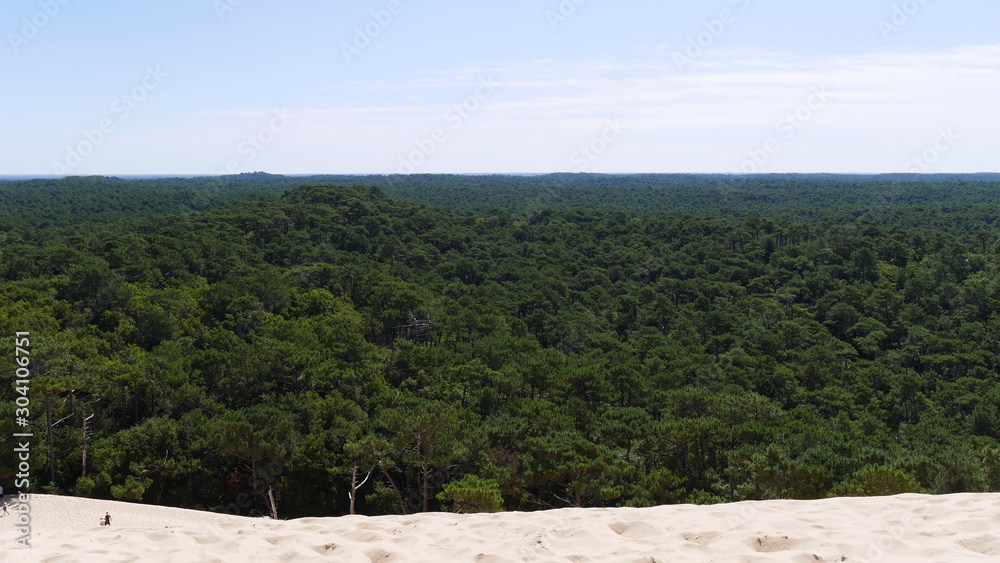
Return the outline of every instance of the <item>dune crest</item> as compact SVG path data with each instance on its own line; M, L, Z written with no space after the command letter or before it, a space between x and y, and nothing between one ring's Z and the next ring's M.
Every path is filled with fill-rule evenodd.
M677 505L642 509L566 509L540 512L460 515L441 513L377 517L357 516L276 521L155 506L44 495L32 496L32 548L14 549L13 517L0 516L0 562L151 561L302 561L321 560L359 562L475 562L504 563L522 561L565 562L747 562L786 561L798 563L851 562L996 561L1000 553L1000 494L961 494L938 496L908 494L891 497L830 499L815 501L763 501L710 506ZM99 526L99 519L106 511L112 515L112 527Z

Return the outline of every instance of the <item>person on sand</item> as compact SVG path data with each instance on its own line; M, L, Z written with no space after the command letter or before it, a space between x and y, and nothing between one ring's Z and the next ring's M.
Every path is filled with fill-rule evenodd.
M111 518L109 513L105 513L107 514L104 517L104 525L106 526L110 526L111 524Z
M7 502L5 501L3 501L2 506L2 508L4 515L9 515Z

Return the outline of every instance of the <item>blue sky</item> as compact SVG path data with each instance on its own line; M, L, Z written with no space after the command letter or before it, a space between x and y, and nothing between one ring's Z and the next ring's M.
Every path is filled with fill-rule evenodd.
M174 0L167 2L52 0L6 0L0 10L3 135L0 139L0 174L213 174L262 170L279 173L744 172L998 172L1000 67L1000 4L994 0L671 0L475 0L459 2L400 0Z

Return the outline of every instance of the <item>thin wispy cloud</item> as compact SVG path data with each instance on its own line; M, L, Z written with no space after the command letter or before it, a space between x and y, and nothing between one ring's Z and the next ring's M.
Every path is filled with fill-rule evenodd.
M810 56L739 49L714 53L713 60L679 72L661 49L649 49L640 57L591 65L584 61L512 61L472 69L438 71L435 77L417 76L388 85L380 81L351 83L356 92L380 93L385 105L361 104L332 108L296 108L306 119L297 133L305 143L328 137L332 126L348 141L337 147L383 172L391 171L394 154L406 152L416 137L444 126L443 114L471 92L482 76L492 76L498 91L462 128L463 144L475 143L482 154L478 158L457 147L445 146L426 163L425 171L446 171L455 163L448 153L463 155L465 171L487 171L497 153L552 154L551 146L585 134L607 117L619 117L631 123L630 135L647 145L643 152L676 153L681 142L686 154L697 148L702 156L692 162L699 171L727 171L727 163L740 160L744 149L768 134L771 126L806 100L811 88L823 88L832 101L808 124L811 140L799 141L807 144L823 137L822 145L841 142L847 150L840 156L865 155L877 149L892 154L894 145L904 152L913 134L947 125L992 136L1000 127L1000 112L991 110L991 101L1000 87L1000 73L995 72L1000 46L974 46L919 53L886 52L844 56ZM631 159L624 153L619 171L683 171L668 161L661 165ZM540 171L563 170L568 163L556 154L546 163L536 159ZM847 166L866 169L868 160L860 158ZM417 91L420 100L405 103ZM883 168L893 168L890 159ZM589 69L582 77L579 68Z
M184 23L186 42L179 43L171 26L148 29L138 44L132 31L142 18L118 0L86 10L67 8L45 32L1 59L20 80L6 92L5 118L12 134L0 139L0 168L9 173L51 173L52 162L74 161L73 151L94 152L71 171L78 174L163 172L210 173L225 165L240 145L267 126L274 110L288 110L298 117L247 164L274 172L391 172L434 137L433 148L417 158L420 172L540 172L573 170L572 156L615 118L629 127L589 170L610 172L730 172L771 137L781 136L781 148L758 167L761 172L808 171L894 171L940 127L952 127L963 136L935 171L976 171L994 168L993 148L1000 142L1000 112L992 108L1000 83L1000 47L986 22L997 13L997 5L981 0L929 4L897 30L883 37L879 22L892 15L892 3L874 7L869 0L845 0L835 9L785 0L768 2L666 3L629 0L624 4L589 3L553 30L544 16L548 7L526 0L511 0L505 12L473 4L461 17L442 3L408 4L360 52L346 61L339 48L382 7L376 0L347 5L306 0L307 16L272 4L244 3L221 21L196 0L178 0L177 11L149 7L173 24ZM148 66L161 65L168 77L95 147L86 146L102 119L122 115L110 109L113 101L130 92ZM738 19L721 27L715 21L725 9L738 10ZM104 31L101 43L86 42L96 21ZM794 117L794 135L787 134L788 115ZM816 88L824 102L809 101Z

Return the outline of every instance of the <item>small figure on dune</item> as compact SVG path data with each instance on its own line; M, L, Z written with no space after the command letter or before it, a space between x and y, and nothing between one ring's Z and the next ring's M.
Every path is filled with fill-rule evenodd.
M104 517L104 525L106 526L110 526L111 524L111 518L109 513L106 513Z
M2 508L4 515L9 515L7 502L5 501L3 501L2 506Z

